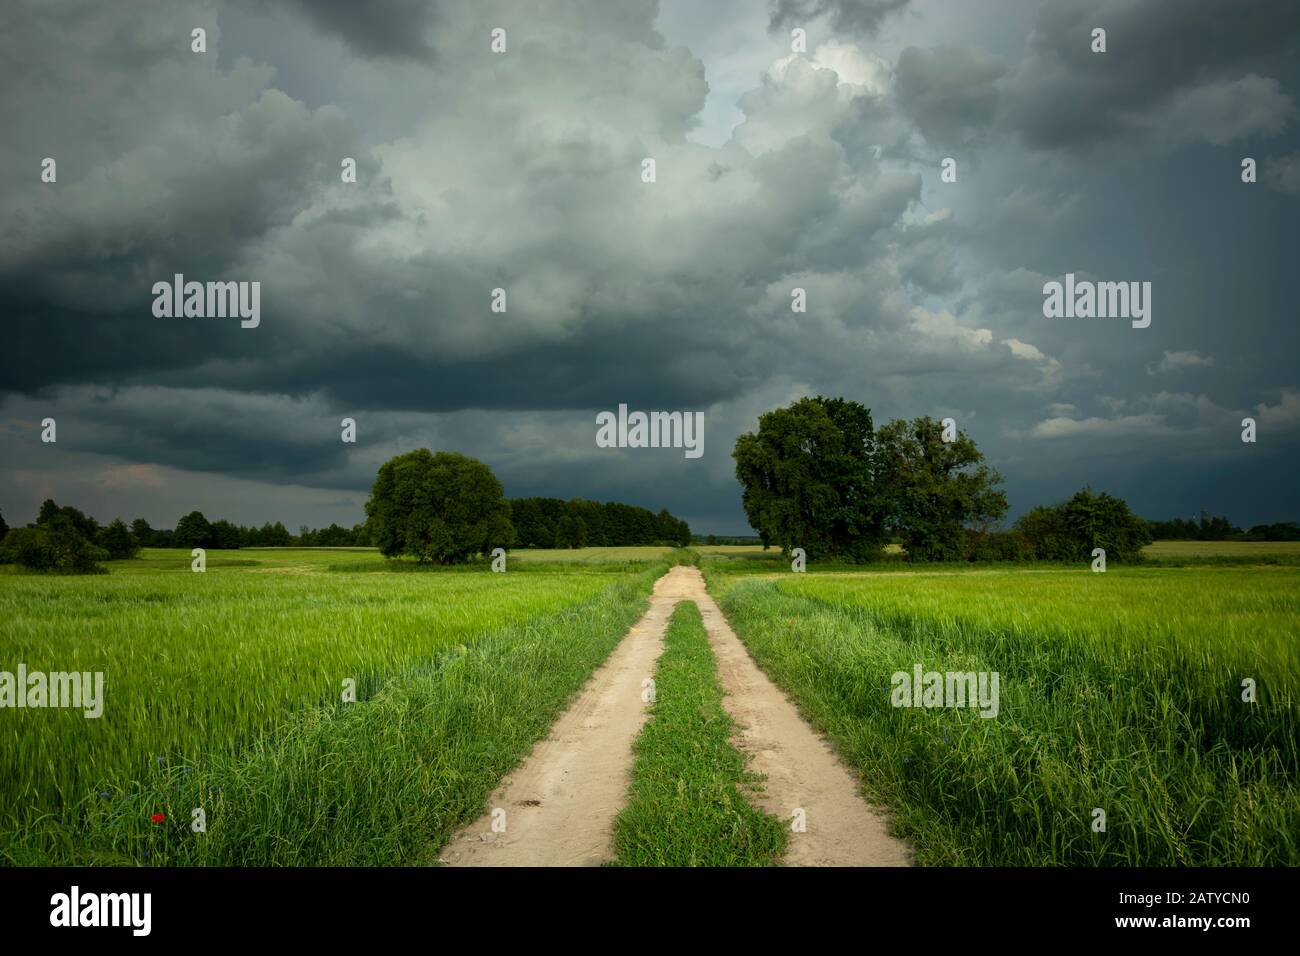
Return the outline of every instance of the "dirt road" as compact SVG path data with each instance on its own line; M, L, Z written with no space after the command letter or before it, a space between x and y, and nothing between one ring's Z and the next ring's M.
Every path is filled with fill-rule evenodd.
M649 610L633 627L523 764L505 779L489 799L489 812L458 833L440 855L444 864L464 866L597 866L611 857L612 820L626 802L633 743L645 722L648 705L642 701L642 681L654 675L668 620L678 600L694 600L700 608L718 663L726 708L740 727L735 744L751 755L750 769L767 777L758 805L790 825L800 810L805 829L791 833L786 865L908 865L907 846L887 834L885 823L859 796L857 781L779 689L757 668L710 596L698 568L675 567L656 583Z
M872 810L859 794L858 780L839 760L828 743L802 718L794 704L758 668L706 589L701 574L691 569L699 580L697 591L691 595L700 609L718 664L719 678L725 694L723 705L740 729L734 744L751 756L750 769L766 777L765 788L755 801L761 808L793 826L797 809L802 811L803 832L791 832L784 864L796 866L910 866L910 853L906 845L888 834L885 818Z

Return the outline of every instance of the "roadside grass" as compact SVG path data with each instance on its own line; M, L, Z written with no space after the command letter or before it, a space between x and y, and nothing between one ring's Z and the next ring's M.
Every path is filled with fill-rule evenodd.
M776 864L784 851L787 835L782 822L750 805L744 794L758 786L758 778L746 770L746 757L729 743L734 724L723 709L714 656L696 603L685 600L677 605L665 634L665 648L656 672L656 698L648 721L636 743L629 803L614 821L614 842L619 866L763 866Z
M0 583L1 669L104 672L104 714L96 720L69 709L10 710L0 752L0 862L23 864L80 863L396 863L430 841L444 838L465 806L481 802L503 772L528 748L638 616L664 560L621 575L553 573L426 576L260 573L292 567L299 555L280 555L265 568L209 566L208 574L169 573L175 554L151 555L155 571L76 578L11 577ZM193 807L204 807L209 830L195 835L188 828ZM340 701L343 678L356 680L357 704ZM155 812L166 813L165 825L149 822Z
M1300 575L1288 568L1224 568L1178 570L1137 568L1036 574L839 576L810 574L764 579L709 572L709 585L757 662L838 745L845 759L863 774L872 800L890 808L897 828L914 844L922 864L1029 866L1256 866L1300 864L1300 655L1296 654L1295 622L1300 618ZM920 663L925 671L1000 672L1000 711L987 720L975 709L916 709L891 707L892 675ZM1242 702L1244 678L1256 681L1257 703ZM1106 832L1092 831L1095 807L1106 811Z

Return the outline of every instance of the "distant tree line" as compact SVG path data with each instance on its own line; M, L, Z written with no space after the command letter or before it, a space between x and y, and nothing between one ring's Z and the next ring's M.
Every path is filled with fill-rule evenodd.
M696 545L717 546L746 546L759 544L763 541L759 536L727 535L710 534L706 535L692 534L691 543Z
M1256 525L1244 531L1225 517L1211 517L1207 511L1202 510L1198 519L1176 519L1147 521L1152 534L1158 540L1226 541L1230 540L1253 541L1300 541L1300 524L1293 522L1284 522Z
M135 558L142 547L229 550L253 547L377 547L390 557L402 554L449 564L495 547L561 547L689 544L689 526L663 509L657 515L648 509L611 502L602 504L581 499L527 498L506 502L499 483L485 464L459 454L421 449L392 459L382 467L367 505L367 521L348 528L335 523L314 530L302 525L295 536L280 522L245 527L223 519L210 520L198 509L179 518L174 529L155 529L142 517L128 525L119 517L105 526L78 509L46 499L34 523L11 530L0 513L0 563L17 563L34 570L56 573L97 573L101 561ZM511 524L512 511L521 524Z
M553 548L607 547L649 545L670 545L685 546L690 543L691 535L688 523L671 515L665 508L657 513L645 508L613 502L600 503L579 498L566 501L558 498L531 497L510 500L511 520L515 533L515 544L519 547Z
M36 521L22 528L10 528L0 513L0 563L17 563L34 570L58 573L93 573L103 570L97 566L100 561L136 558L142 547L173 548L237 549L243 547L369 546L369 536L363 523L348 529L335 524L317 530L301 527L298 535L291 535L282 522L267 523L260 527L237 525L225 520L210 521L198 510L181 517L175 529L154 529L144 518L137 518L128 526L119 518L105 525L73 507L59 505L50 498L41 505Z
M760 416L758 433L741 435L733 452L744 508L764 547L803 548L809 557L855 562L878 557L887 542L902 544L908 561L1086 561L1101 547L1110 561L1133 561L1152 539L1300 541L1300 526L1293 522L1258 525L1246 532L1203 511L1199 520L1143 521L1120 498L1086 487L1061 503L1033 508L1006 530L997 527L1008 508L999 473L987 466L973 440L951 423L922 418L874 427L869 409L846 399L807 398ZM408 556L423 562L456 563L501 547L564 548L690 544L694 539L686 522L668 513L612 502L534 497L509 500L486 464L459 454L418 449L383 463L365 507L367 520L348 529L337 524L292 535L280 521L256 527L209 519L197 509L181 517L174 529L155 529L139 517L128 526L119 518L104 526L75 508L45 500L34 523L11 530L0 514L0 561L49 572L94 573L100 561L135 557L141 547L209 548L374 546L387 557ZM704 543L750 543L753 538L708 535Z
M316 530L301 525L298 534L291 534L282 522L268 522L260 527L237 525L225 519L210 520L200 511L195 510L185 515L178 521L175 529L154 529L145 519L137 518L131 523L130 534L139 547L176 548L234 549L254 547L368 546L369 540L364 523L347 528L335 524Z

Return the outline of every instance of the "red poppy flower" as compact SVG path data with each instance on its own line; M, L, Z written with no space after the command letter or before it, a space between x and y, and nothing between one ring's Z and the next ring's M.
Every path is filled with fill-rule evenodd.
M152 822L156 824L162 823L165 819L165 815L162 813L156 813L151 816Z

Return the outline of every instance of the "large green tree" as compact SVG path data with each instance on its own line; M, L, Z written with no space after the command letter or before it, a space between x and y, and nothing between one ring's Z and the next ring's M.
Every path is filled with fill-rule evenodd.
M155 533L148 521L142 518L136 518L131 524L131 534L139 547L149 547L153 545Z
M486 464L461 454L418 449L391 459L382 465L365 508L373 543L388 557L406 555L425 561L447 564L464 561L476 553L488 554L495 547L511 547L514 539L510 508L501 484Z
M740 435L733 450L737 477L743 488L743 505L750 522L763 539L788 551L802 546L810 558L827 557L860 560L875 556L884 542L888 500L879 484L870 410L853 401L820 397L803 399L760 416L758 432Z
M910 420L893 421L877 430L878 476L887 492L891 507L890 526L900 535L910 561L960 560L965 557L967 536L971 531L985 532L1005 515L1009 504L999 486L1002 479L998 472L986 465L982 454L967 434L959 431L952 441L944 442L942 423L928 416Z
M54 524L61 518L69 524L75 532L93 544L99 536L100 526L94 518L86 515L76 508L69 506L60 507L51 499L45 499L39 510L36 524L41 526Z
M177 523L174 534L174 545L182 548L211 547L211 525L201 511L195 510L182 517Z

